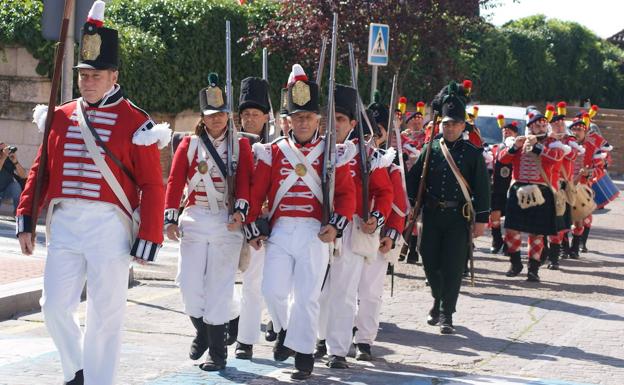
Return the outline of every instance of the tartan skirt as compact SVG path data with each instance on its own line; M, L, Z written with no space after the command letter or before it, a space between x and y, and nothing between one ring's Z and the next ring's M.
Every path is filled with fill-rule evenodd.
M538 185L545 201L543 204L523 209L518 205L517 190L523 186L528 185L528 183L514 183L510 188L507 195L506 213L504 226L505 228L531 234L550 235L554 235L563 227L562 217L556 217L556 212L553 192L548 186Z

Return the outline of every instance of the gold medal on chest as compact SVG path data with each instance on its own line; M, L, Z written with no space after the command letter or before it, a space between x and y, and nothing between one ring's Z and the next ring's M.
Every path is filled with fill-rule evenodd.
M203 160L198 163L197 170L202 174L206 174L208 171L208 165L206 161L204 160Z
M300 163L295 166L295 172L298 176L302 177L306 175L307 171L306 167L304 164Z

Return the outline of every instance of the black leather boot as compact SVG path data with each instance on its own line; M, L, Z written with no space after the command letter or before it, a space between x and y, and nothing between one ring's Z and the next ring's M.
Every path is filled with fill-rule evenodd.
M373 359L371 349L371 344L359 343L357 344L356 345L356 360L361 361L372 361Z
M519 251L515 251L517 252L510 253L510 264L511 262L510 269L507 271L506 276L509 277L514 277L518 275L523 269L523 265L521 261L521 252Z
M347 365L346 357L334 355L331 355L328 360L329 361L325 364L330 368L337 369L345 369L349 368L348 363Z
M207 325L208 327L209 342L208 357L204 363L200 365L200 369L207 371L217 371L222 370L226 367L227 351L226 339L227 333L226 331L227 327L225 323L221 325Z
M203 318L199 317L190 317L192 323L196 331L196 335L192 342L191 347L189 353L189 357L193 360L198 360L205 352L208 348L208 325L203 322Z
M530 258L529 261L528 266L527 281L532 282L540 282L540 279L538 274L539 268L541 264L540 261Z
M245 344L240 342L237 342L235 350L235 354L236 358L241 359L245 359L249 360L252 359L253 355L253 345L249 344Z
M293 350L283 345L285 341L287 331L282 329L278 333L277 339L273 349L274 357L275 361L284 361L295 354Z
M63 382L64 385L84 385L84 381L83 370L81 369L75 373L75 378L68 382Z
M274 322L270 321L267 324L265 334L265 340L269 342L274 342L277 338L277 334L274 330L273 323Z
M296 380L303 380L308 379L311 375L314 365L314 358L312 354L303 354L296 352L295 355L295 369L291 375L291 379Z
M580 245L580 252L585 253L589 252L586 246L586 245L591 227L585 227L583 232L581 236Z
M239 317L236 317L236 318L229 321L227 325L227 345L231 345L235 343L237 341L238 331Z
M320 358L324 357L327 353L326 341L324 340L317 340L317 343L315 348L314 357L316 358Z
M407 256L406 263L411 264L416 264L419 260L419 254L417 250L418 238L417 236L413 236L410 244L409 251L409 252Z
M434 303L428 314L427 321L428 325L434 326L438 324L440 320L440 301L438 300L434 300Z
M570 249L570 242L568 234L568 232L566 232L563 237L563 239L561 243L561 254L560 252L561 259L566 259L569 257Z
M490 249L490 253L495 254L499 252L503 248L504 242L504 241L502 237L501 227L491 228L492 241Z
M573 235L572 243L570 249L569 258L574 259L579 259L579 249L581 240L581 236Z
M559 244L555 244L551 243L549 251L549 264L547 268L551 270L559 270L559 258L561 251L561 245Z
M443 334L453 334L455 333L455 329L453 325L452 316L453 315L449 314L442 313L440 317L440 333Z

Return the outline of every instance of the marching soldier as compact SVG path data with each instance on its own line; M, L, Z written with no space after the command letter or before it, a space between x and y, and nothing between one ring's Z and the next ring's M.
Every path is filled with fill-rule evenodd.
M528 249L529 265L527 276L528 281L539 282L538 274L541 256L544 246L544 235L555 235L558 230L553 184L558 180L558 165L570 148L547 134L548 126L546 117L537 110L531 110L528 115L526 135L516 137L513 147L503 149L499 159L502 164L512 164L512 178L514 182L509 189L505 221L507 251L510 256L511 267L506 274L509 277L515 277L522 271L523 267L521 260L521 233L528 233Z
M83 28L78 68L78 85L81 97L55 109L47 145L48 151L46 164L41 163L41 147L31 169L17 212L17 232L22 252L31 255L34 247L32 240L33 220L31 208L33 203L37 172L45 172L41 193L40 208L47 205L47 255L41 304L46 326L59 352L65 384L77 385L88 384L109 385L114 383L119 361L123 321L126 304L130 255L142 263L154 260L163 241L162 232L164 198L159 149L167 145L171 132L166 125L156 125L147 114L125 98L118 83L118 32L104 26L104 2L96 1ZM84 334L78 322L77 310L86 279L88 287L86 328ZM37 106L34 119L43 131L47 106ZM135 209L140 209L140 224L136 236L132 235L133 220L139 221Z
M328 224L321 226L323 198L320 176L324 151L324 139L319 136L319 90L317 85L309 80L299 65L294 65L292 79L288 85L288 118L291 128L288 137L279 138L271 144L254 144L254 152L258 160L252 181L251 219L257 219L263 202L268 198L270 231L267 222L255 222L247 227L247 240L256 250L270 234L266 250L262 289L278 337L274 349L274 360L283 361L295 354L295 370L290 377L299 380L310 377L314 363L313 353L318 329L320 292L329 258L330 244L343 232L355 209L354 187L350 174L349 161L355 154L355 146L350 142L337 146L338 157L335 170L335 188L333 212Z
M578 144L582 147L573 164L573 168L574 182L589 186L595 182L595 175L600 173L604 167L604 159L600 152L600 143L591 140L588 133L590 124L590 119L589 114L585 113L576 117L570 127L570 129L574 135ZM592 223L592 214L590 213L585 218L575 219L572 228L573 237L569 255L571 259L578 259L581 244L584 243L583 238L587 236Z
M317 345L317 352L324 349L322 342L326 340L327 350L329 357L327 364L330 368L348 368L346 357L351 345L354 320L356 311L358 287L366 259L376 255L380 245L380 231L391 210L393 194L391 182L386 168L394 161L395 150L384 152L367 148L367 156L370 156L370 173L368 177L369 205L371 211L367 222L363 222L361 158L359 154L349 161L350 173L355 185L356 214L346 227L342 239L341 255L335 257L329 269L327 280L321 295L321 312L319 334L322 343ZM356 113L357 91L351 87L336 84L335 99L337 143L346 143L350 133L356 128Z
M434 302L427 321L430 325L440 324L440 332L444 334L455 333L451 314L455 313L466 257L472 244L472 237L481 236L488 221L489 209L489 179L481 149L461 137L465 127L465 117L466 89L452 82L448 87L444 88L434 101L435 108L441 112L443 138L433 139L428 168L424 206L422 214L423 226L420 249L426 276L430 285ZM415 200L424 166L425 149L407 176L408 195L411 200ZM474 226L469 226L474 219Z
M492 242L490 250L491 253L498 253L504 246L504 242L501 230L501 217L505 215L505 209L507 198L507 194L511 181L511 175L512 166L508 164L502 164L499 159L501 153L504 148L512 147L518 132L517 122L515 121L505 124L505 117L501 114L497 116L497 122L503 134L503 142L495 145L491 147L492 156L494 161L492 178L491 205L490 221L492 238Z
M242 290L237 342L235 354L238 359L251 359L253 355L253 345L258 341L261 323L261 318L264 302L261 291L262 271L264 264L265 250L263 246L260 250L251 249L249 262L242 274ZM260 141L264 137L264 130L268 128L267 124L269 119L269 105L268 84L263 78L249 77L242 80L239 102L239 112L242 130L247 133L257 135Z
M560 141L571 149L564 156L558 166L558 179L555 185L555 190L565 190L568 184L573 182L573 170L574 162L578 155L581 148L572 135L568 135L566 129L565 120L567 105L564 101L557 103L556 114L555 107L551 105L547 105L546 117L550 124L551 130L550 136ZM548 256L549 264L547 268L551 270L559 270L559 261L562 251L562 244L564 237L567 238L567 234L570 230L572 224L571 217L571 209L570 202L567 202L565 211L558 222L561 228L556 235L552 235L548 237Z
M198 360L208 349L208 358L199 368L206 371L217 371L225 368L227 355L226 326L232 313L233 292L240 254L244 239L241 227L249 212L250 177L253 167L251 148L247 137L237 138L232 147L238 146L239 156L235 178L236 191L230 191L226 184L229 135L236 134L227 130L229 109L220 86L217 74L211 73L209 77L209 86L199 91L200 118L195 128L194 134L183 139L176 151L167 185L165 219L166 231L169 239L180 242L180 257L178 275L176 280L180 287L185 312L190 318L196 332L189 354L191 359ZM182 215L178 218L179 203L185 187L187 191L187 203ZM231 193L235 196L232 219L228 213L228 199Z
M408 203L406 199L406 193L403 186L403 174L400 166L393 162L387 167L393 190L393 200L391 212L381 231L380 249L363 266L358 288L358 305L355 320L355 326L354 343L356 347L356 360L363 361L369 361L373 359L371 348L376 338L379 329L380 313L383 300L384 278L386 274L388 263L396 263L401 247L398 243L404 228ZM381 148L385 140L380 132L385 132L385 126L387 122L387 108L381 103L373 105L377 113L368 110L371 122L377 127L372 130L377 131L376 138L376 146Z

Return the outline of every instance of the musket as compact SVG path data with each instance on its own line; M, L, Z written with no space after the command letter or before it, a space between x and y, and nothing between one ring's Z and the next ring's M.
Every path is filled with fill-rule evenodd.
M401 256L405 257L408 252L410 243L412 242L412 235L414 227L423 204L424 197L431 153L431 150L436 126L439 114L435 109L432 114L433 120L432 134L426 144L427 146L425 152L419 185L414 205L411 209L408 217L408 221L404 230L403 235L405 243L401 251Z
M47 112L39 162L39 166L36 173L34 191L31 210L32 226L31 233L33 245L36 239L36 226L39 213L39 207L41 199L41 190L46 176L45 174L47 166L48 150L48 141L58 96L61 77L63 57L65 50L65 43L68 31L70 19L73 7L74 0L65 0L63 16L60 33L59 41L55 50L55 61Z
M405 166L404 164L403 153L401 131L401 126L397 126L394 119L395 115L393 110L394 102L396 102L396 91L398 76L396 73L393 78L393 83L391 101L391 108L388 127L388 139L386 143L386 148L388 148L392 133L396 139L396 149L398 161L400 168L401 177L402 185L405 196L405 202L408 202L406 183Z
M267 48L263 48L262 76L262 77L267 83L267 95L269 106L269 120L265 125L263 139L265 143L269 143L273 138L276 133L280 133L279 120L275 119L275 116L270 96L268 78L268 52Z
M321 49L316 77L316 84L318 85L319 89L320 90L321 90L321 86L322 80L323 75L324 65L326 54L327 38L323 37Z
M233 111L233 92L231 66L231 38L230 21L226 19L226 92L228 111L227 136L227 170L226 181L228 192L228 212L232 216L235 203L235 179L238 161L238 137L236 128L234 124Z
M338 16L335 12L333 16L332 35L328 92L327 117L323 158L322 181L323 208L322 215L322 225L328 225L330 217L333 208L333 203L335 184L336 146L335 109L334 100L337 41Z
M370 163L367 148L364 136L364 129L362 119L361 117L363 113L358 102L356 104L355 114L358 124L357 129L358 143L358 147L360 158L360 169L362 185L362 218L365 224L369 218L369 194L368 187L369 183ZM349 56L349 61L351 73L351 86L355 89L359 98L356 64L352 42L348 44Z

